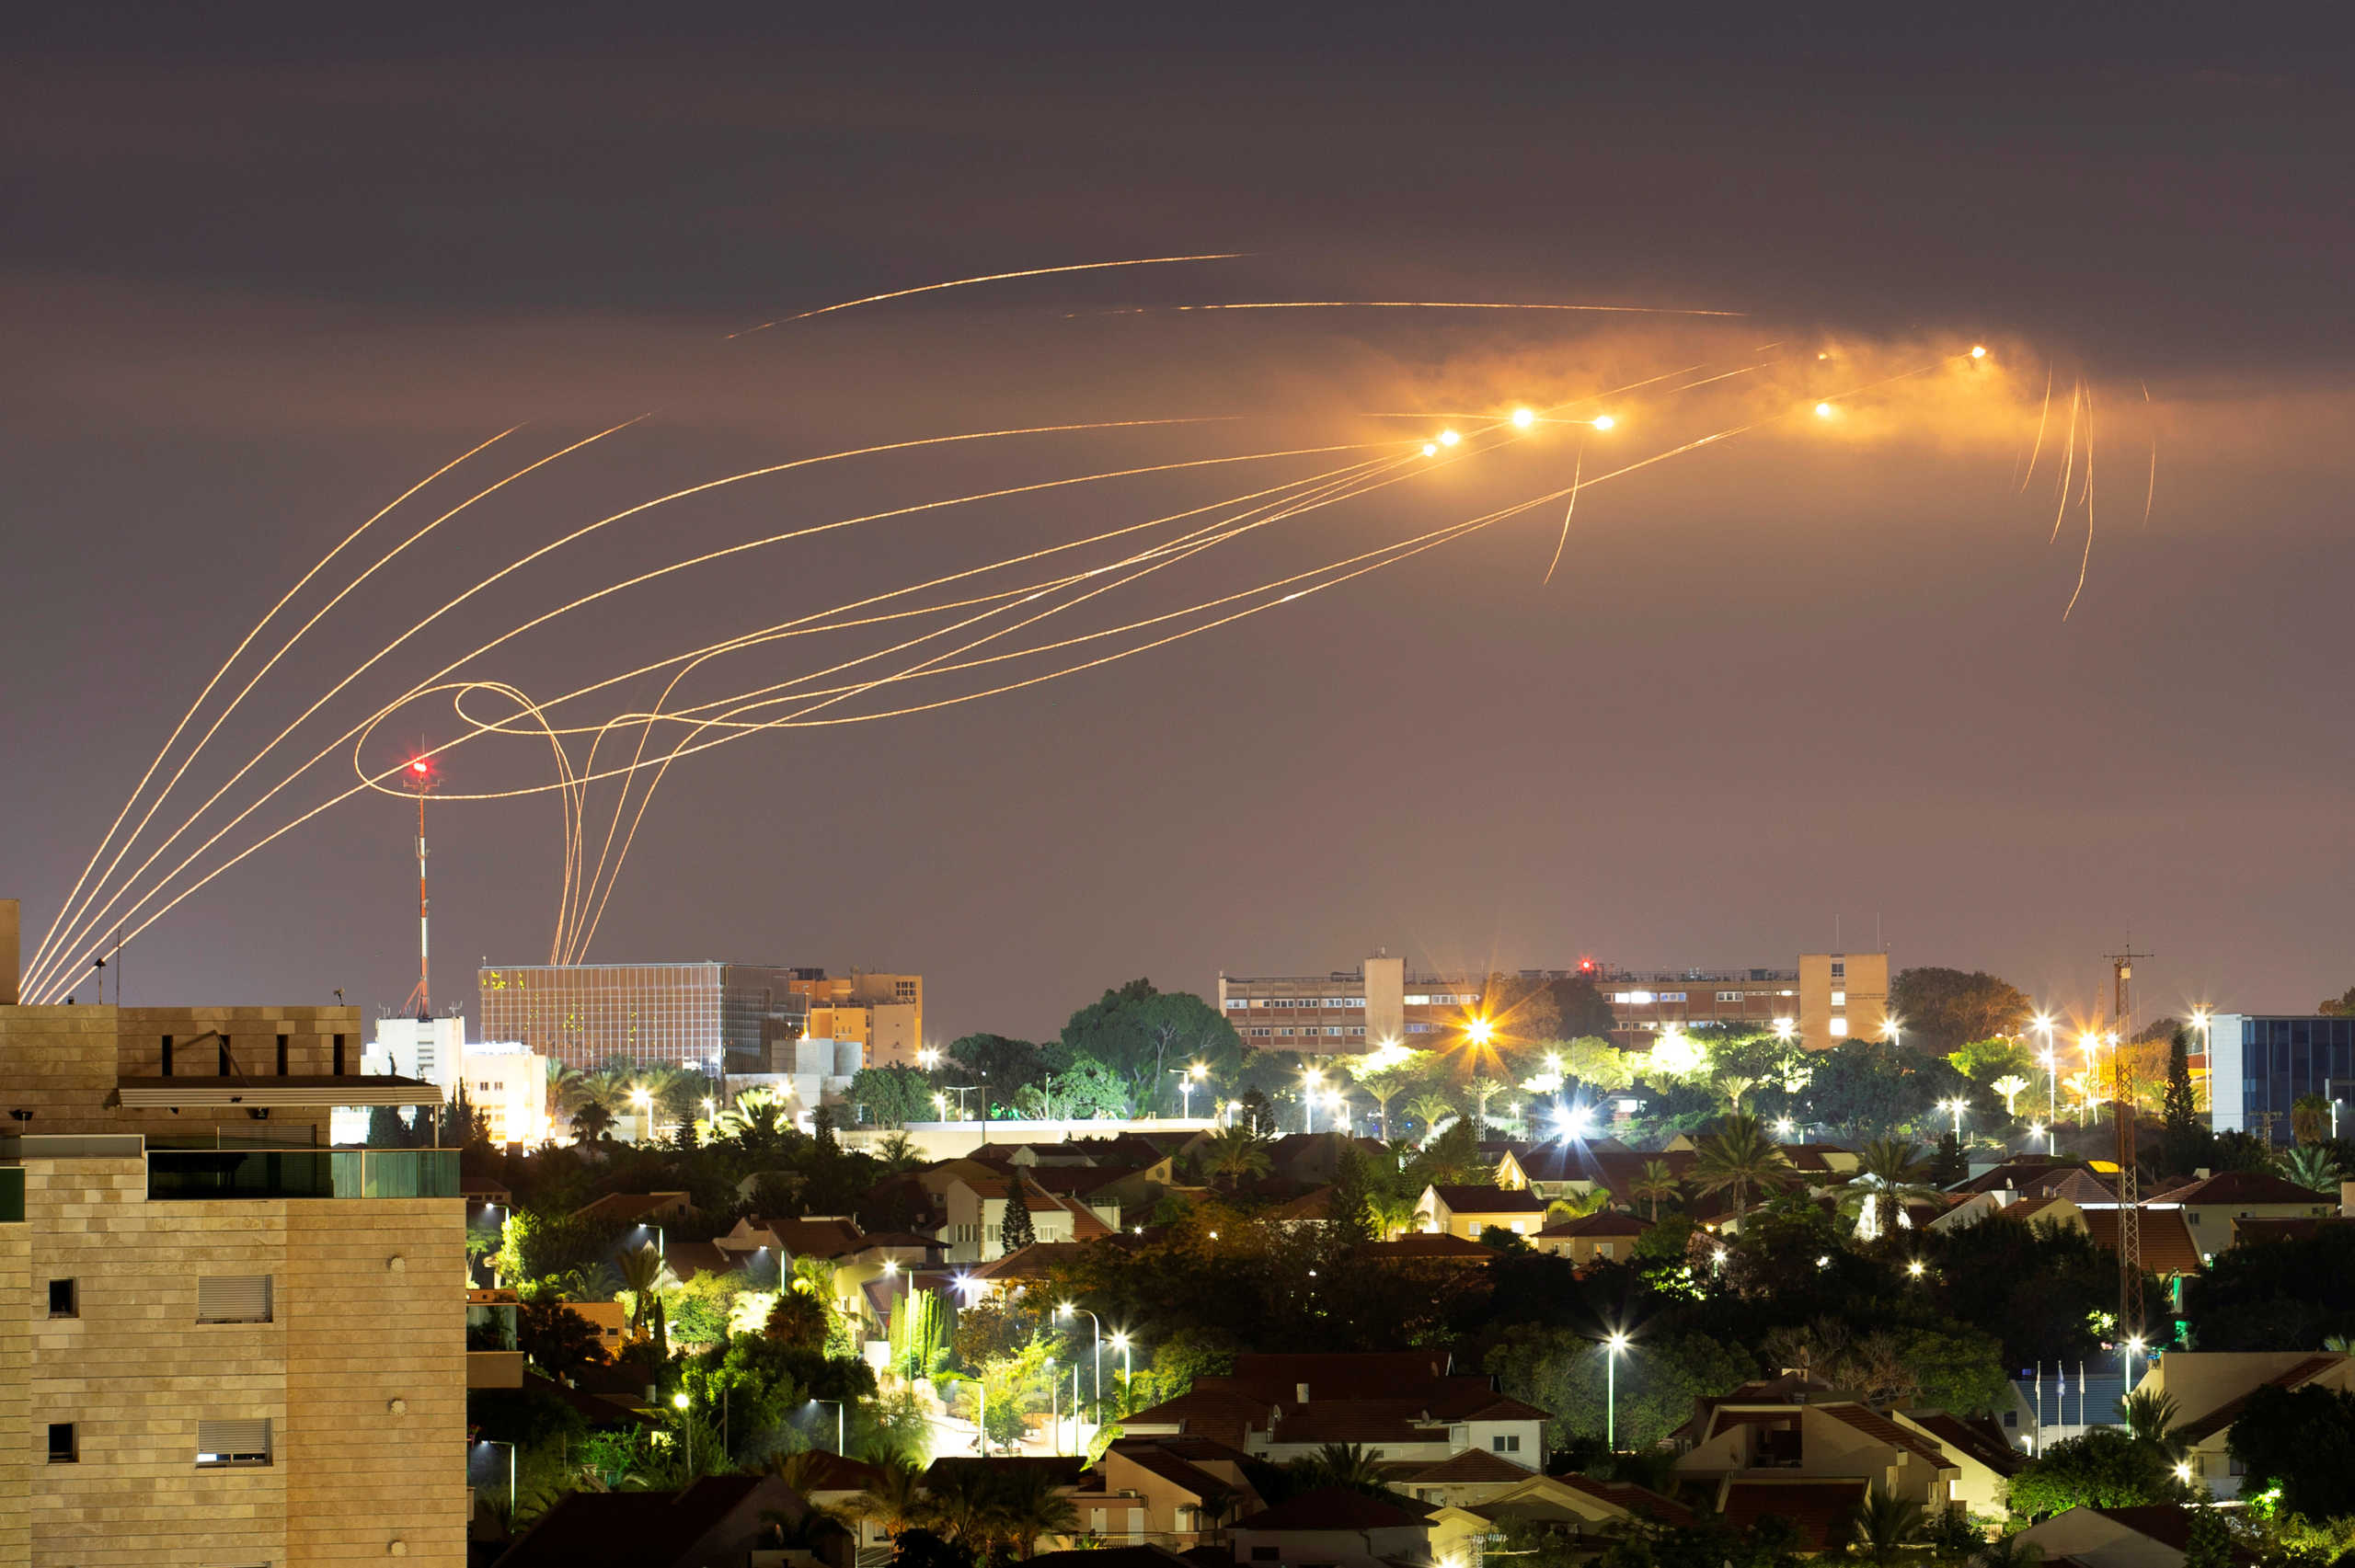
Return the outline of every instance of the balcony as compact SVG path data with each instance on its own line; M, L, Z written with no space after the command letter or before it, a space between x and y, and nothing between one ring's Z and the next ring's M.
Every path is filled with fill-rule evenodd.
M455 1150L151 1150L147 1154L150 1201L340 1198L456 1198L459 1195L459 1155Z

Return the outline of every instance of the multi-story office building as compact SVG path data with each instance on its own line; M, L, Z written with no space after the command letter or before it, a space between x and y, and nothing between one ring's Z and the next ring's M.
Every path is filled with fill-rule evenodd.
M867 1047L904 1053L882 1058L913 1062L922 1026L922 978L855 971L847 978L829 978L824 970L706 961L690 963L497 966L479 970L483 1034L586 1071L632 1063L695 1067L712 1074L775 1071L775 1047L820 1035L817 1024Z
M1586 980L1593 985L1614 1013L1613 1040L1625 1047L1644 1048L1663 1031L1707 1024L1791 1025L1808 1048L1826 1049L1850 1037L1880 1038L1888 1026L1889 963L1886 954L1802 955L1796 969L1633 971L1585 961L1574 968L1517 970L1513 978L1526 981ZM1247 1045L1314 1054L1348 1054L1373 1049L1387 1042L1421 1046L1420 1036L1456 1036L1482 1013L1485 976L1408 976L1403 960L1378 954L1352 970L1308 976L1218 977L1218 1004Z
M465 1265L456 1151L339 1150L317 1141L332 1105L433 1104L441 1091L427 1083L358 1075L361 1023L356 1008L20 1006L12 905L0 904L0 1108L11 1113L0 1142L0 1568L155 1563L278 1568L396 1555L447 1568L465 1563L465 1315L454 1284Z
M2290 1141L2294 1102L2307 1094L2320 1095L2328 1105L2335 1137L2355 1127L2355 1016L2218 1014L2210 1017L2205 1042L2212 1130L2246 1131L2276 1142Z
M1485 980L1479 978L1408 975L1402 959L1377 953L1353 970L1307 976L1235 977L1222 972L1218 981L1218 1004L1246 1044L1265 1048L1323 1055L1356 1054L1395 1043L1423 1048L1437 1042L1418 1037L1456 1036L1477 1013Z

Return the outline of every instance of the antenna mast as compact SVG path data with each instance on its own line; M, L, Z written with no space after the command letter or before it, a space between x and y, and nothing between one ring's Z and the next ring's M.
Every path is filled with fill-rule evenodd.
M418 822L416 843L419 889L419 979L403 1010L420 1023L431 1022L430 982L430 903L427 876L428 851L425 830L425 812L427 797L439 780L429 759L421 756L411 760L404 773L404 783L417 796Z
M2139 1185L2134 1080L2129 1058L2132 962L2154 955L2133 951L2130 938L2123 951L2105 956L2113 967L2112 1104L2118 1172L2116 1188L2119 1214L2118 1245L2120 1305L2118 1331L2122 1340L2140 1336L2143 1327L2142 1263L2140 1235Z

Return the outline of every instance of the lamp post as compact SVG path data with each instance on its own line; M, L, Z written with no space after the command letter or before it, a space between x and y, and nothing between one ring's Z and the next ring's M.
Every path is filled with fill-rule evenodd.
M1962 1117L1967 1106L1967 1102L1959 1096L1947 1103L1941 1108L1950 1111L1953 1117L1953 1133L1959 1144L1962 1139Z
M1614 1332L1606 1340L1607 1391L1606 1395L1606 1442L1608 1450L1615 1456L1615 1369L1617 1360L1626 1348L1627 1337L1623 1332Z
M1051 1394L1051 1448L1059 1458L1062 1450L1059 1401L1060 1383L1054 1373L1054 1358L1051 1356L1045 1358L1045 1366L1048 1371Z
M681 1425L684 1441L687 1474L690 1481L694 1478L692 1438L692 1424L689 1414L691 1401L689 1394L683 1390L673 1396L672 1404L681 1413Z
M2126 1339L2121 1345L2122 1377L2123 1380L2121 1400L2132 1391L2133 1381L2131 1371L2133 1358L2143 1351L2145 1342L2139 1334Z
M1101 1417L1101 1358L1102 1338L1100 1320L1093 1311L1084 1309L1077 1309L1074 1303L1066 1302L1058 1305L1056 1311L1058 1318L1076 1314L1089 1316L1095 1331L1093 1383L1095 1401L1097 1409L1099 1425ZM1077 1419L1075 1410L1074 1424Z
M1132 1368L1131 1341L1125 1332L1116 1332L1111 1340L1112 1346L1120 1353L1123 1361L1122 1382L1122 1416L1130 1414L1132 1383Z
M1313 1133L1316 1087L1322 1082L1322 1072L1313 1068L1303 1070L1304 1084L1304 1132Z
M812 1398L811 1403L821 1405L833 1402L837 1408L837 1454L846 1457L845 1408L843 1401Z
M1190 1119L1190 1093L1193 1087L1207 1077L1207 1069L1202 1063L1197 1062L1183 1070L1168 1070L1180 1078L1181 1107L1181 1119Z
M510 1505L509 1522L511 1529L518 1505L516 1444L497 1439L479 1439L485 1446L506 1447L510 1449Z

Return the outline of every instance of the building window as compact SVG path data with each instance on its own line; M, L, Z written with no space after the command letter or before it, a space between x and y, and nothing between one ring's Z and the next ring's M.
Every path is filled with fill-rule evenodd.
M1831 992L1831 1004L1834 1006L1844 1006L1846 1002L1846 996L1844 990L1836 990Z
M1280 1548L1272 1545L1255 1545L1250 1550L1250 1560L1256 1562L1272 1562L1280 1560Z
M272 1280L269 1275L244 1276L201 1276L198 1282L197 1322L211 1323L257 1323L272 1322Z
M276 1036L276 1074L282 1077L289 1075L290 1060L290 1036L284 1033Z
M1844 960L1835 959L1830 963L1830 977L1834 979L1844 979Z
M1743 999L1744 993L1738 990L1720 990L1716 993L1716 1000L1720 1002L1740 1002Z
M266 1466L271 1462L270 1419L199 1420L195 1462L201 1468Z
M170 1035L163 1035L161 1038L160 1050L161 1076L168 1078L174 1075L174 1054L175 1037Z
M1848 1033L1848 1025L1846 1018L1835 1016L1829 1021L1829 1034L1834 1037L1844 1037Z
M78 1318L78 1289L76 1280L70 1278L49 1280L48 1287L49 1316L52 1318Z
M217 1075L224 1078L232 1075L235 1070L232 1057L232 1047L230 1036L223 1033L218 1038Z
M342 1034L336 1034L332 1037L331 1073L335 1076L343 1076L346 1072L346 1036Z
M1491 1437L1492 1452L1502 1453L1519 1452L1521 1448L1521 1437L1517 1435L1498 1435Z
M48 1425L48 1462L53 1464L78 1462L78 1449L75 1425L70 1423L52 1423Z

